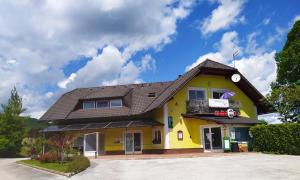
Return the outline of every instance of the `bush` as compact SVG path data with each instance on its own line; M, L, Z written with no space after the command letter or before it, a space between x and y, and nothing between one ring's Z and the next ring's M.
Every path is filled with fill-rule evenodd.
M88 158L83 156L74 156L71 161L68 165L67 170L67 172L72 172L77 173L82 171L86 169L90 166L90 162Z
M47 152L47 153L42 154L38 159L41 163L49 163L56 162L58 161L58 157L57 154Z
M250 133L252 134L253 138L253 147L254 151L268 152L272 153L287 154L300 155L300 124L296 123L284 123L286 124L266 125L260 125L254 126L250 128Z

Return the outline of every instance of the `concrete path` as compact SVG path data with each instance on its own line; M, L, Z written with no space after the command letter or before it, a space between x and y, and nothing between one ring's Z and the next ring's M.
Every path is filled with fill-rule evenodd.
M236 179L263 180L285 179L298 180L300 179L300 156L276 155L270 155L255 153L241 154L233 154L224 156L220 155L209 157L177 158L169 159L155 159L133 160L112 160L102 159L92 160L92 167L85 171L70 178L67 178L18 165L14 163L15 159L0 159L0 179L10 180L19 179L31 179L35 180L42 179L56 179L87 180L91 179L102 180L117 180L122 179L127 180L135 180L152 179L163 180L168 179L177 180L187 179L191 180L196 179L228 179L232 180Z

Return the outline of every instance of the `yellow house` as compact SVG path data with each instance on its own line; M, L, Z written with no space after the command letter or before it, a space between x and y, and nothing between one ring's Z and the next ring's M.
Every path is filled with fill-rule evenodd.
M109 154L163 153L172 153L222 151L230 147L229 141L242 144L249 142L249 127L257 123L257 115L268 111L268 106L265 102L264 98L252 84L236 69L210 60L206 60L175 80L167 82L148 83L86 88L79 88L62 95L52 107L39 120L52 122L50 126L42 131L48 136L62 132L75 133L79 135L75 145L86 156Z

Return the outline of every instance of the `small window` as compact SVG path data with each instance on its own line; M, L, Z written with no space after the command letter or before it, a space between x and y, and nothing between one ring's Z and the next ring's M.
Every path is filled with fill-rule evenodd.
M182 141L183 139L183 131L179 130L177 133L177 135L178 141Z
M153 142L152 140L153 144L161 144L161 130L159 129L155 129L153 135Z
M212 95L214 100L215 99L220 99L222 95L226 92L226 90L218 89L217 90L213 90Z
M109 108L109 101L105 100L100 100L102 101L97 101L97 108Z
M113 107L122 107L122 100L120 99L114 99L116 100L111 100L110 102L110 106Z
M205 91L203 90L189 90L189 100L204 100L205 98Z
M84 101L83 104L83 109L91 109L95 108L95 102L93 101Z
M152 92L148 94L148 97L155 97L156 96L155 92Z

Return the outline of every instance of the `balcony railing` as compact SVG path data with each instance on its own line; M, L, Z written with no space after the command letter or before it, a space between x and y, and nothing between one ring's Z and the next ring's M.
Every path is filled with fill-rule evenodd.
M191 101L187 101L187 113L200 114L212 114L216 111L225 110L225 111L228 109L232 109L238 113L239 115L240 106L240 102L235 100L228 100L229 102L228 101L229 106L227 107L210 107L209 102L209 100L189 100Z

